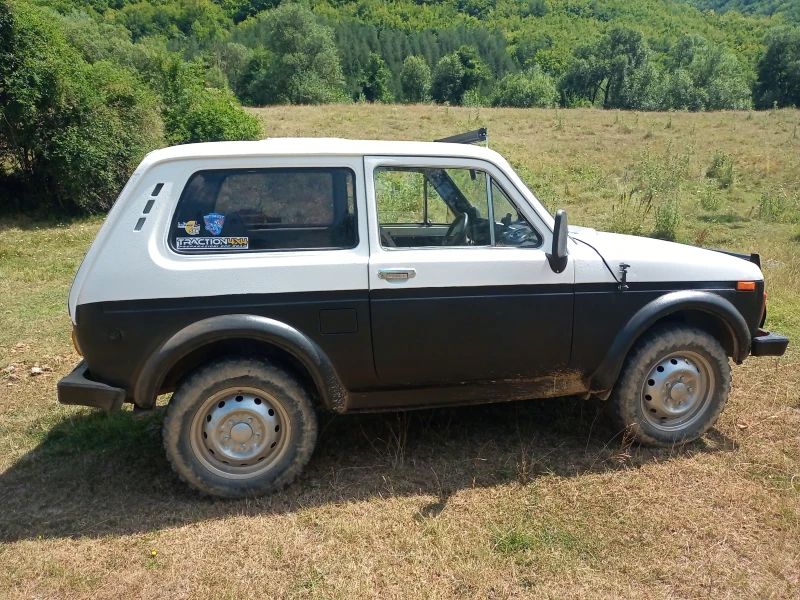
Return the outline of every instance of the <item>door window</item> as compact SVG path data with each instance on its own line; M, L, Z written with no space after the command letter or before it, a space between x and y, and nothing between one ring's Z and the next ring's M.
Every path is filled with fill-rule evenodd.
M491 194L493 205L493 213L495 222L495 246L541 247L543 241L541 236L517 209L505 193L494 180L491 180Z
M375 190L382 245L386 247L469 246L487 246L491 244L491 238L488 215L489 203L487 189L487 177L484 172L470 169L391 167L382 167L375 170Z

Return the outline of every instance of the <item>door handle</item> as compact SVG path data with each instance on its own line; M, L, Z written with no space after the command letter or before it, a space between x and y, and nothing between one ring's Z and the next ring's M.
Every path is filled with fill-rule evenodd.
M391 269L382 269L378 271L378 278L389 281L404 281L416 277L416 271L412 268L393 268Z

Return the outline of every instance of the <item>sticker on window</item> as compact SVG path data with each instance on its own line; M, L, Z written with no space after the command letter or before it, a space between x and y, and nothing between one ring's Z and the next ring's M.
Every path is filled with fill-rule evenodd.
M222 232L225 219L225 216L218 213L211 213L204 216L205 229L207 230L216 236L221 234Z
M229 237L209 238L177 237L176 242L177 250L245 250L249 248L249 237Z
M200 223L196 221L192 220L190 221L182 222L178 222L177 226L179 229L183 229L190 235L194 236L199 234L200 230Z

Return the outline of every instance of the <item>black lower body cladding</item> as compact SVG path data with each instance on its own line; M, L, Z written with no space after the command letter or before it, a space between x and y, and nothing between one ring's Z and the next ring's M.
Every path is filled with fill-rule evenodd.
M573 291L543 287L542 293L530 289L430 288L415 290L412 298L392 297L392 304L402 305L403 319L391 321L383 330L383 349L404 349L390 358L401 362L415 350L407 341L409 327L420 332L421 344L434 343L439 350L429 358L439 373L463 373L465 361L476 366L466 370L474 379L442 382L438 385L487 384L507 376L484 377L484 372L497 357L513 356L522 366L524 358L547 370L536 377L549 375L558 361L559 371L582 375L586 381L601 368L618 334L638 311L657 298L682 290L695 290L724 298L746 323L741 351L752 345L752 354L758 356L783 354L789 341L776 334L759 336L763 283L755 291L736 292L735 282L670 282L641 284L633 282L625 292L612 283L575 285ZM403 397L389 398L393 393L430 387L425 381L383 382L376 369L373 323L377 304L388 305L387 299L364 290L354 290L133 300L78 305L76 315L78 340L87 361L59 385L59 400L65 403L90 405L113 410L125 400L133 400L147 361L178 333L203 320L228 315L253 315L284 323L312 341L330 363L344 395L360 398L360 410L396 407ZM533 298L531 307L556 293L568 298L539 311L518 311L514 319L508 319L508 303ZM447 321L454 313L445 306L452 298L467 316L451 326L464 329L461 338L446 335ZM564 348L556 353L551 343L558 335L542 336L547 327L563 330ZM424 308L434 300L443 306L436 314L438 326L426 329L423 323L434 315ZM519 367L514 380L517 386L531 379ZM612 374L604 387L588 387L582 391L610 389L617 377ZM441 345L455 339L454 347L449 350ZM540 397L533 386L528 397ZM169 385L149 395L172 389ZM419 320L407 327L408 319ZM397 340L390 339L396 330Z
M751 354L754 356L782 356L785 352L789 343L789 339L782 335L759 329L758 334L752 339Z
M94 380L90 378L87 366L85 361L81 361L69 375L61 379L57 386L59 403L67 405L77 405L94 407L110 411L116 411L120 409L126 397L126 391Z

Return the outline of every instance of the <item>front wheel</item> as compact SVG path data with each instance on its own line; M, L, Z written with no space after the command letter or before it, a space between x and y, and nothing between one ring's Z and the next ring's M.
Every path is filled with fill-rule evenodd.
M667 325L647 333L634 345L625 362L621 375L609 400L609 407L614 424L625 430L638 442L649 445L666 446L685 443L698 438L714 425L727 402L731 381L730 365L724 350L716 339L702 330L684 325Z
M229 498L256 496L278 490L293 481L310 459L317 438L317 417L308 394L292 375L266 361L256 358L222 359L203 367L191 374L175 393L168 406L163 428L164 444L169 461L182 480L205 494Z

